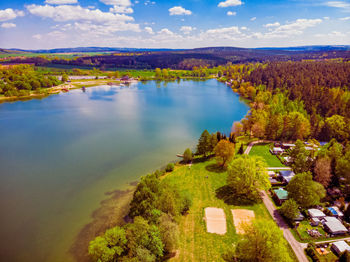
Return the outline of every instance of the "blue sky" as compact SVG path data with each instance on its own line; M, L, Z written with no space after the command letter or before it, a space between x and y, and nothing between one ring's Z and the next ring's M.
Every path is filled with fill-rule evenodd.
M0 48L18 48L33 49L67 47L91 46L162 48L188 48L212 46L265 47L311 45L350 45L350 1L341 0L337 1L307 0L268 1L250 0L190 0L184 1L172 0L21 0L0 0Z

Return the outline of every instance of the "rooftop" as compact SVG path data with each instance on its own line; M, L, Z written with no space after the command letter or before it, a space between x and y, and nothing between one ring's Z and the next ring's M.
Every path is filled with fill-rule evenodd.
M338 241L333 243L332 245L336 247L339 251L339 253L341 253L347 250L350 251L350 247L346 242L342 240L343 241Z
M324 218L326 222L325 221L324 225L327 226L331 233L342 232L346 232L348 231L346 227L336 218L334 217L330 217L328 216Z
M321 210L317 209L309 209L308 212L311 218L312 217L324 217L326 216Z
M282 188L277 189L273 190L274 192L280 200L287 200L288 198L288 192Z

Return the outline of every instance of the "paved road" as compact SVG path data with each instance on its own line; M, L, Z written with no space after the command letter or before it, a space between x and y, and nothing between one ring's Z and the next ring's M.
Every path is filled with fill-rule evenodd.
M285 238L288 242L292 248L295 254L299 261L304 262L308 262L308 260L304 252L304 247L296 240L291 232L290 233L289 227L284 220L275 207L265 191L262 191L261 194L263 202L265 205L268 211L282 231Z
M305 245L304 245L296 240L293 235L290 231L289 227L284 220L275 207L265 191L262 191L261 194L262 200L268 211L282 231L285 238L288 242L292 248L297 258L300 262L307 262L309 261L306 256L304 252ZM252 147L256 144L263 143L269 141L262 140L258 140L260 141L255 141L249 144L244 153L248 155Z

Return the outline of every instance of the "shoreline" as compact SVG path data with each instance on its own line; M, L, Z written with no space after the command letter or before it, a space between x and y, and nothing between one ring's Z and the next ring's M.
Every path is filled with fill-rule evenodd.
M69 83L65 83L60 85L49 88L43 89L47 92L43 93L34 93L34 92L29 95L25 96L13 96L9 97L1 96L0 99L0 104L2 103L22 101L26 101L34 99L42 99L52 95L54 95L62 93L66 93L72 90L80 89L84 87L86 88L101 85L107 85L111 84L114 86L120 86L124 83L120 82L122 81L109 79L97 80L93 79L95 80L78 81ZM131 83L138 82L138 80L131 80L133 81L129 81L126 83Z

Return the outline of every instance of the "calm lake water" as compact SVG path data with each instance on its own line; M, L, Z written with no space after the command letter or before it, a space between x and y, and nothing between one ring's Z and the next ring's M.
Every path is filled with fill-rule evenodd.
M186 81L159 84L155 82L139 83L126 87L117 87L103 86L87 88L86 92L75 90L65 94L56 95L40 100L0 104L0 260L9 262L16 261L73 261L73 257L68 252L74 240L83 227L91 221L92 214L106 197L106 192L127 187L128 183L139 179L142 175L155 170L176 159L176 154L181 153L188 147L194 147L202 131L207 128L209 132L219 131L229 133L233 121L239 120L246 115L248 108L229 87L214 80L206 81Z

